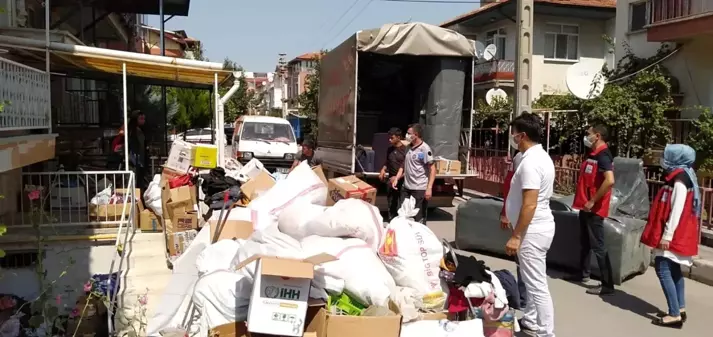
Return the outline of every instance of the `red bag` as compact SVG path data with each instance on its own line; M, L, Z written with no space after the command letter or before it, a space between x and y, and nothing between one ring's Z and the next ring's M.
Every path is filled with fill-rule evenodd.
M169 188L172 189L184 186L193 186L192 177L192 175L188 174L184 174L184 175L173 178L169 180Z

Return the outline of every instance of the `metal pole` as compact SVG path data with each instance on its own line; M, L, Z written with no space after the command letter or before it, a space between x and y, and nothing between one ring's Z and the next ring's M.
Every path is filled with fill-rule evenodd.
M164 0L159 0L160 29L160 50L161 56L165 56L165 40L164 33L165 29L164 8ZM162 84L161 89L161 97L163 104L164 119L167 126L168 124L167 96L166 86ZM168 156L169 147L167 143L168 137L168 131L165 127L164 136L164 146L166 154Z
M124 61L122 68L123 93L123 104L124 116L123 120L124 132L124 150L125 166L125 170L129 170L129 149L128 138L129 134L128 125L128 112L127 89L127 73L126 64Z
M47 79L47 91L48 109L49 133L52 133L52 122L51 99L51 80L50 57L50 50L49 52L50 44L50 0L45 0L45 39L46 37L45 46L46 67Z
M515 68L515 99L514 118L523 113L531 113L532 89L532 72L533 22L534 0L518 0L517 4L516 23L517 21L518 34L516 42L517 60L517 64Z
M160 26L160 45L161 55L165 57L165 52L164 33L165 28L164 11L164 2L163 0L159 0L159 4Z

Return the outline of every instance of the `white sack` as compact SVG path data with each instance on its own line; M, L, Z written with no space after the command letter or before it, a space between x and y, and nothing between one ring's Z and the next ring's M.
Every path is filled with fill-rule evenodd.
M298 259L304 258L304 255L300 248L300 243L294 239L284 234L279 232L275 226L262 231L255 231L250 238L240 243L241 246L231 265L231 270L236 270L238 265L242 262L255 255L273 256L276 257ZM253 261L237 271L247 277L251 282L254 281L257 264Z
M227 216L227 220L231 220L248 221L252 222L255 231L259 231L277 224L277 218L265 212L242 207L234 207ZM214 210L209 219L209 221L219 221L221 210ZM227 215L223 214L223 218Z
M316 273L331 277L331 278L344 280L344 291L365 305L374 305L387 306L391 291L395 286L394 281L370 246L360 239L352 238L346 239L315 236L308 236L301 241L305 255L310 256L322 253L326 253L336 257L336 261L324 263L316 267Z
M315 205L303 200L299 200L285 208L280 214L278 221L279 230L284 233L298 240L316 233L310 233L306 226L308 222L323 214L329 208L327 207L319 205Z
M443 256L443 246L438 237L426 226L412 219L418 213L414 198L410 198L404 201L398 212L398 216L387 225L385 241L379 250L379 256L398 286L412 288L416 290L423 298L423 308L432 309L443 308L446 295L439 276L439 270L440 262Z
M325 237L345 237L358 238L363 240L376 252L382 242L384 235L383 219L378 208L362 200L349 198L340 200L334 205L318 216L309 221L305 226L305 231L312 235L317 235Z
M252 289L252 282L243 275L234 271L220 270L202 276L196 283L192 297L194 304L201 314L200 317L202 327L213 328L225 324L238 321L245 321L247 318L248 307Z
M324 183L311 169L309 165L304 162L295 167L285 180L277 181L273 187L248 205L249 209L268 213L273 216L278 217L282 211L293 203L299 200L319 205L325 205L327 196L327 187Z
M236 179L242 183L244 183L253 178L259 175L263 171L269 174L269 173L265 168L263 164L258 159L254 158L247 163L241 167Z
M218 270L230 268L234 257L237 253L241 244L233 240L221 240L205 248L198 256L196 261L196 265L199 275L202 275L213 272Z
M156 174L158 175L154 175L153 179L150 183L145 191L143 196L145 205L155 213L159 217L163 216L162 215L161 190L160 183L161 179L161 175Z
M402 324L400 337L473 337L484 336L482 319L473 319L466 321L430 320L424 320L407 323Z

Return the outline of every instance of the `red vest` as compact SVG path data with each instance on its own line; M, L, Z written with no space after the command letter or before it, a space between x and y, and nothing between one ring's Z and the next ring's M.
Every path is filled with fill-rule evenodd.
M688 177L682 169L677 169L666 176L666 183L659 191L653 201L650 211L648 221L641 237L641 242L646 245L653 248L658 247L666 227L666 223L671 215L671 197L675 181L680 180L684 182L688 188L685 205L672 239L669 245L669 250L675 253L686 256L694 256L698 254L698 229L699 221L693 209L693 194L692 185Z
M598 163L596 157L602 151L608 148L606 144L600 146L590 153L589 157L582 163L577 184L574 201L572 208L582 210L587 202L596 195L597 191L604 181L604 175L598 171ZM602 217L608 217L609 213L611 194L611 187L602 198L595 203L591 210L594 213Z

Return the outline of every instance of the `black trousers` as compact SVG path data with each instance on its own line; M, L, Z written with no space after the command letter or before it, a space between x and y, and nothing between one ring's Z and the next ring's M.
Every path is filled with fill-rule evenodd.
M418 214L413 219L425 225L426 223L427 214L428 202L425 198L425 190L412 190L402 187L401 190L401 201L402 201L410 197L414 198L416 203L415 207L419 209Z
M613 281L612 268L609 255L604 240L604 219L599 215L589 212L579 211L581 251L580 258L582 272L582 276L586 278L590 277L591 271L590 261L592 252L594 253L597 261L600 272L600 277L603 287L610 288L614 287Z
M391 184L387 179L387 194L388 208L388 212L389 222L393 219L398 215L398 211L401 205L402 200L401 196L401 192L403 188L403 178L397 183L397 187L395 190L391 185Z

